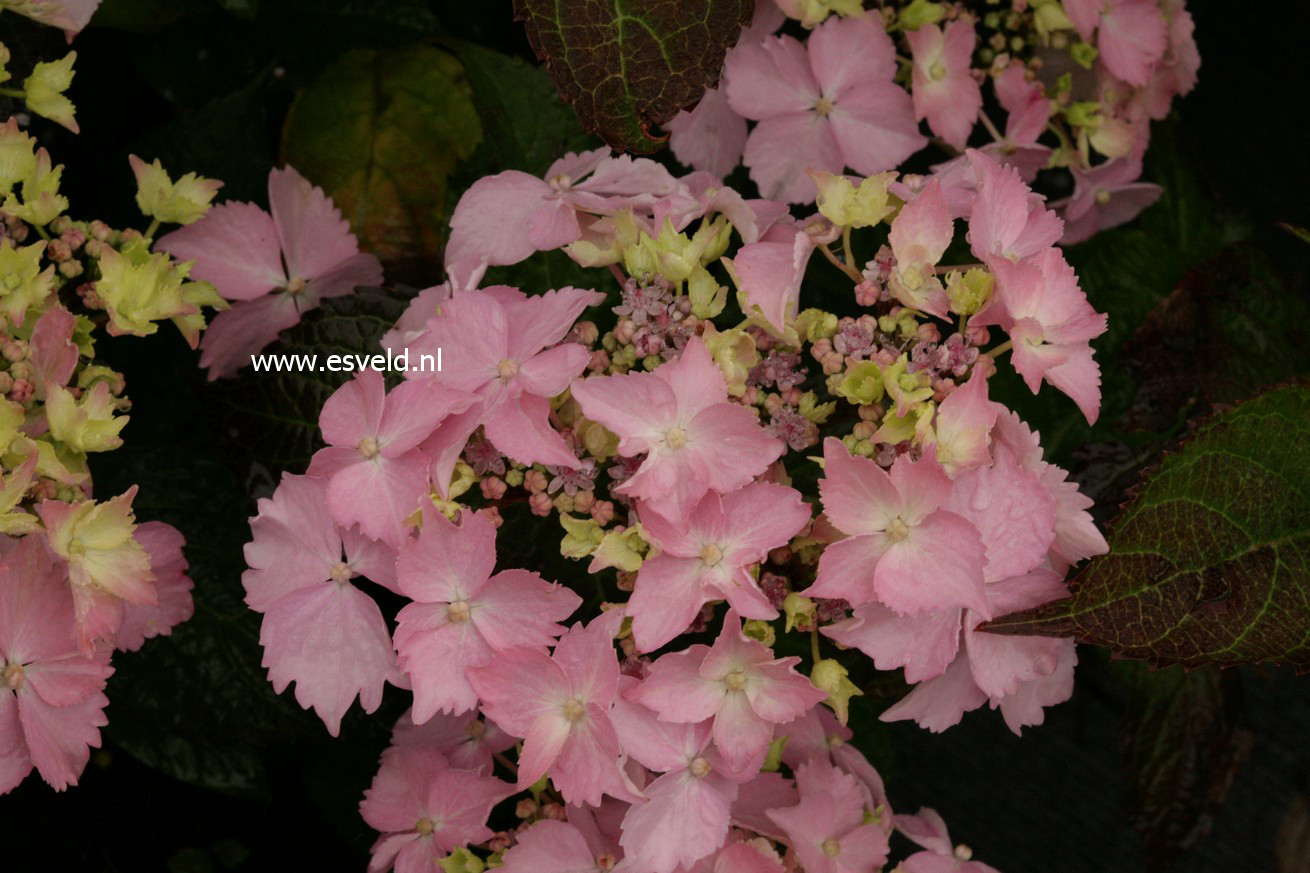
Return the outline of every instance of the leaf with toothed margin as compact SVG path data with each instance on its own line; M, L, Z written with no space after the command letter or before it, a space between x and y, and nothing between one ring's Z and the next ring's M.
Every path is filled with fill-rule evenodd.
M1094 559L1072 584L1070 598L992 621L984 629L1003 634L1073 636L1083 642L1107 646L1119 656L1190 667L1265 662L1310 669L1310 382L1279 385L1201 424L1192 439L1151 472L1113 525L1110 554Z
M567 4L546 0L515 0L516 17L524 22L533 50L543 59L565 102L572 105L586 131L598 133L612 148L645 154L659 149L666 138L651 131L694 103L719 80L727 51L734 45L755 8L753 0L576 0Z

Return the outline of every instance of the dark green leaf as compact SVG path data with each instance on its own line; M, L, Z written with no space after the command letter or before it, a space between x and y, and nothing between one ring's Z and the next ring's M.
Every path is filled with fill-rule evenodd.
M299 93L285 123L283 149L286 160L327 191L346 216L365 249L377 255L390 269L392 280L421 281L434 274L439 259L448 177L458 162L472 154L483 134L462 67L452 55L426 45L387 50L355 49L345 55Z
M484 140L479 152L493 172L512 169L542 176L553 161L569 151L578 151L591 147L592 141L580 128L577 119L558 99L548 75L542 68L471 43L464 43L457 52L467 74L484 132Z
M1153 672L1137 663L1129 668L1129 692L1122 739L1129 805L1135 826L1146 842L1149 869L1166 870L1180 854L1208 832L1214 814L1221 807L1239 767L1251 747L1251 733L1242 725L1239 674L1212 666L1187 673L1177 667Z
M226 423L236 431L237 439L253 459L274 468L302 470L319 444L318 416L327 397L354 374L346 372L287 371L255 374L246 368L236 380L219 382L211 389L226 409ZM363 288L353 294L325 301L321 307L307 314L300 324L284 333L279 341L265 351L269 354L318 355L321 363L330 355L377 354L380 350L380 339L402 313L407 301L403 295L380 289Z
M585 0L563 4L549 0L515 0L516 16L524 21L532 47L545 62L565 102L572 104L585 130L597 133L614 148L641 153L657 150L665 139L651 131L694 103L720 78L726 53L735 43L754 8L752 0Z
M1093 560L1073 584L1071 598L993 621L986 629L1003 633L1066 636L1109 647L1123 657L1148 660L1154 664L1228 665L1266 661L1310 669L1310 384L1279 386L1202 424L1194 437L1150 475L1114 525L1110 554Z

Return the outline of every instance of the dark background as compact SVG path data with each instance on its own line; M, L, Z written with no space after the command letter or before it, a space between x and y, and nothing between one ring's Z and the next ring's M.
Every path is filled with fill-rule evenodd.
M138 517L169 520L185 532L197 587L197 617L173 636L116 659L106 740L76 788L58 796L34 777L0 802L0 869L8 871L363 871L373 836L355 810L405 695L393 689L374 718L351 711L336 742L286 695L276 698L258 666L258 619L240 604L241 550L256 494L266 493L278 472L231 413L231 394L208 387L180 338L162 333L149 339L104 340L99 353L125 374L135 406L123 449L96 460L96 488L108 495L139 481ZM72 92L83 134L42 129L42 140L63 164L74 215L121 225L135 220L126 155L159 156L174 173L192 169L226 181L225 197L260 200L267 171L279 158L281 123L296 90L352 45L391 46L426 40L453 47L462 38L530 59L509 3L426 3L421 0L186 0L108 0L92 27L77 38L78 73ZM1304 122L1306 16L1303 3L1191 2L1203 61L1200 82L1153 144L1148 174L1172 190L1134 229L1072 254L1094 303L1121 321L1099 352L1108 370L1121 367L1122 399L1116 402L1107 376L1107 425L1091 433L1034 404L1020 410L1041 425L1053 453L1087 482L1104 517L1120 501L1131 470L1150 460L1157 444L1121 422L1140 405L1125 342L1146 312L1192 269L1232 256L1229 244L1241 239L1295 305L1305 305L1308 248L1274 226L1281 221L1310 225L1309 128ZM1074 699L1048 711L1047 723L1015 738L994 712L978 711L942 736L902 724L867 728L870 754L887 772L893 805L901 812L932 804L978 857L1009 873L1129 873L1145 869L1145 852L1131 825L1119 746L1127 698L1124 667L1084 647ZM1250 729L1253 747L1210 831L1174 867L1196 873L1273 872L1277 830L1310 778L1310 681L1276 669L1241 669L1236 714ZM57 57L62 39L3 13L0 34L21 70L23 56ZM1258 305L1266 285L1236 282L1230 288L1234 305ZM436 263L412 276L414 285L438 279ZM877 703L856 701L857 717L867 722ZM525 558L555 548L528 543Z

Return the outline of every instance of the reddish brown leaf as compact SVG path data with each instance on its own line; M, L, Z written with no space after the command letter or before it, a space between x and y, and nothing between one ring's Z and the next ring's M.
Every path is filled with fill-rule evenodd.
M652 130L695 103L720 78L726 53L735 43L754 9L754 0L574 0L565 4L548 0L515 0L516 17L525 22L528 37L537 55L544 60L564 100L572 105L586 131L598 133L613 148L641 153L658 150L665 138Z
M1075 636L1081 641L1107 646L1123 657L1190 666L1270 662L1310 669L1310 385L1302 383L1278 386L1200 425L1194 437L1150 474L1114 524L1110 554L1093 560L1072 584L1072 597L992 621L985 629L1004 634Z

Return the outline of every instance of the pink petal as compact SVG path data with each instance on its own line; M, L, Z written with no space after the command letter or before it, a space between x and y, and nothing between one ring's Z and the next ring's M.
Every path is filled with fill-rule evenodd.
M868 176L896 167L928 143L915 122L911 97L901 88L889 81L870 81L842 96L829 117L842 159L841 163L863 176Z
M679 162L722 178L728 175L740 162L747 137L747 124L744 118L731 109L725 88L713 88L706 91L694 109L681 112L663 126L669 133L669 145Z
M192 596L193 582L186 574L187 562L182 552L185 542L180 532L163 522L146 522L138 525L133 537L149 552L159 602L153 606L129 604L125 606L123 624L119 627L115 640L116 648L121 651L130 651L139 648L147 638L169 634L174 626L189 619L195 610Z
M544 581L538 574L523 570L506 570L491 577L478 593L471 616L473 622L492 649L501 651L516 645L549 645L565 630L561 623L581 605L582 599L570 589Z
M359 253L358 245L341 213L322 189L312 185L292 167L271 170L268 185L270 208L289 275L307 280L317 279L342 262Z
M109 703L104 694L97 692L74 704L55 707L46 702L25 686L17 696L18 719L21 724L32 763L46 782L58 792L76 784L89 759L90 748L99 748L101 744L99 728L108 723L102 711Z
M634 640L640 652L653 652L689 629L707 599L702 582L702 574L699 569L703 564L699 558L680 558L665 554L644 561L640 569L628 606Z
M380 428L386 391L382 375L375 370L364 370L336 390L324 403L319 419L319 424L324 440L330 445L354 448L365 437L377 438Z
M280 245L273 219L268 213L251 203L231 202L213 206L202 219L169 233L159 239L156 248L182 261L195 261L188 278L212 283L225 300L246 301L258 298L286 284L287 279L282 265Z
M733 111L749 119L762 120L788 113L809 112L819 97L819 86L813 77L805 47L789 35L756 42L742 42L726 56L724 77L727 99Z
M546 348L562 341L585 309L604 301L604 295L593 290L565 287L537 295L527 296L514 303L505 304L509 337L508 356L523 364Z
M743 771L753 762L764 754L773 737L774 724L757 714L744 692L730 691L723 696L713 723L713 734L716 747L723 756L730 769L737 772Z
M687 428L688 442L687 449L708 469L708 486L722 493L729 493L749 483L779 458L785 449L783 443L765 432L754 414L740 405L725 402L707 408L692 419Z
M390 635L376 602L352 585L327 582L287 594L271 605L265 613L260 640L264 648L263 664L276 691L281 693L291 681L296 681L296 698L303 708L313 708L324 722L332 736L338 735L341 719L358 694L364 712L372 712L380 705L384 682L396 665Z
M474 710L479 699L466 677L465 668L488 664L495 653L470 621L450 622L446 604L412 603L399 610L394 641L400 669L408 674L414 692L413 719L418 724L422 724L439 712L457 714Z
M878 533L852 537L828 545L821 554L816 581L802 593L808 596L847 600L854 607L875 600L875 570L892 545L884 535Z
M796 672L795 666L800 660L794 657L781 659L757 666L750 671L745 693L752 709L762 718L776 724L784 724L795 719L814 706L822 702L828 695L813 685L809 679Z
M812 31L807 41L810 66L826 97L837 102L851 92L867 86L871 80L890 80L896 73L895 47L884 29L863 16L845 18L832 15Z
M550 402L546 397L523 393L519 398L501 403L486 417L483 424L487 439L499 450L511 458L524 464L540 463L575 468L579 465L576 456L560 434L549 424Z
M326 480L306 476L284 475L272 497L258 501L258 514L251 524L254 539L244 547L244 557L249 568L242 574L247 606L262 612L284 595L296 590L321 583L328 578L332 566L341 560L341 537L326 504Z
M1112 74L1130 85L1143 86L1150 80L1153 65L1163 57L1168 44L1167 24L1159 5L1155 0L1112 0L1107 13L1102 16L1097 41L1101 61Z
M525 647L515 647L496 654L489 664L468 670L469 682L482 700L484 713L510 734L525 738L538 717L551 712L569 696L568 678L562 669L543 651Z
M506 265L522 261L537 250L529 239L532 215L552 193L550 187L540 179L518 171L506 171L494 176L484 177L475 182L461 197L451 218L451 231L445 254L447 267L484 260L491 265Z
M6 794L21 783L32 770L33 766L19 718L17 696L7 691L0 695L0 795Z
M685 650L664 655L652 664L647 678L632 691L627 693L626 697L657 712L663 720L682 723L697 723L713 717L724 699L724 686L718 682L709 682L701 677L700 667L710 648L700 644L689 647Z
M620 437L619 452L625 456L633 456L649 450L652 438L674 426L677 413L676 395L665 381L650 373L629 373L620 375L579 379L569 389L586 417L603 425Z
M877 603L867 603L855 610L851 618L820 628L822 633L842 645L858 649L873 659L877 669L886 671L904 667L906 682L917 683L942 674L955 657L960 645L961 611L925 612L916 615L902 616Z
M673 723L659 719L654 711L640 704L618 697L609 716L619 738L621 747L634 760L654 772L684 771L693 759L704 751L710 740L711 726L709 721L692 724ZM625 688L636 687L637 682L629 677L624 680Z
M730 805L737 795L737 786L714 774L698 778L685 770L662 775L644 789L649 801L631 807L623 823L622 846L627 860L650 873L671 873L681 865L686 869L722 846L728 834Z
M409 541L401 549L396 562L397 581L402 594L417 601L449 603L457 600L474 598L481 592L495 565L495 526L481 513L465 513L461 515L461 524L457 527L434 509L427 507L424 513L424 522L417 538Z
M839 173L847 163L832 124L833 115L823 119L812 111L812 106L806 110L772 115L759 122L749 134L742 159L750 171L750 176L766 199L798 203L813 201L818 189L806 171L811 169Z
M554 820L541 820L518 834L516 843L503 857L502 873L588 873L596 869L596 858L582 835L573 824Z
M1053 541L1056 506L1037 473L1020 470L1009 449L1000 449L992 466L975 468L957 477L953 494L942 506L969 521L980 534L986 550L985 579L992 582L1029 572L1042 562Z
M764 240L743 246L732 260L733 274L749 308L757 307L770 326L780 333L785 332L798 313L800 285L810 257L815 247L813 239L800 228L789 226L774 226Z
M818 482L825 515L832 524L848 535L869 534L884 531L889 519L899 516L903 512L901 495L888 473L869 459L852 455L840 440L829 436L824 443L824 477Z
M983 570L985 554L978 532L968 521L951 512L938 511L913 528L909 537L891 546L879 561L874 573L874 589L880 601L899 613L907 614L967 606L989 617L992 612L985 593Z
M942 675L919 684L904 698L885 711L879 718L884 721L912 720L931 732L938 733L959 723L965 712L978 708L987 700L986 694L973 682L967 659L957 658Z
M345 527L357 524L366 536L383 541L395 549L400 549L406 537L405 520L413 514L428 491L427 476L429 461L418 449L397 458L387 458L381 455L358 462L336 473L329 482L327 492L328 505L338 523Z
M230 376L251 363L251 357L276 340L281 331L300 322L301 313L293 297L284 292L235 303L230 309L215 315L205 331L200 343L201 354L200 365L207 368L210 381Z

